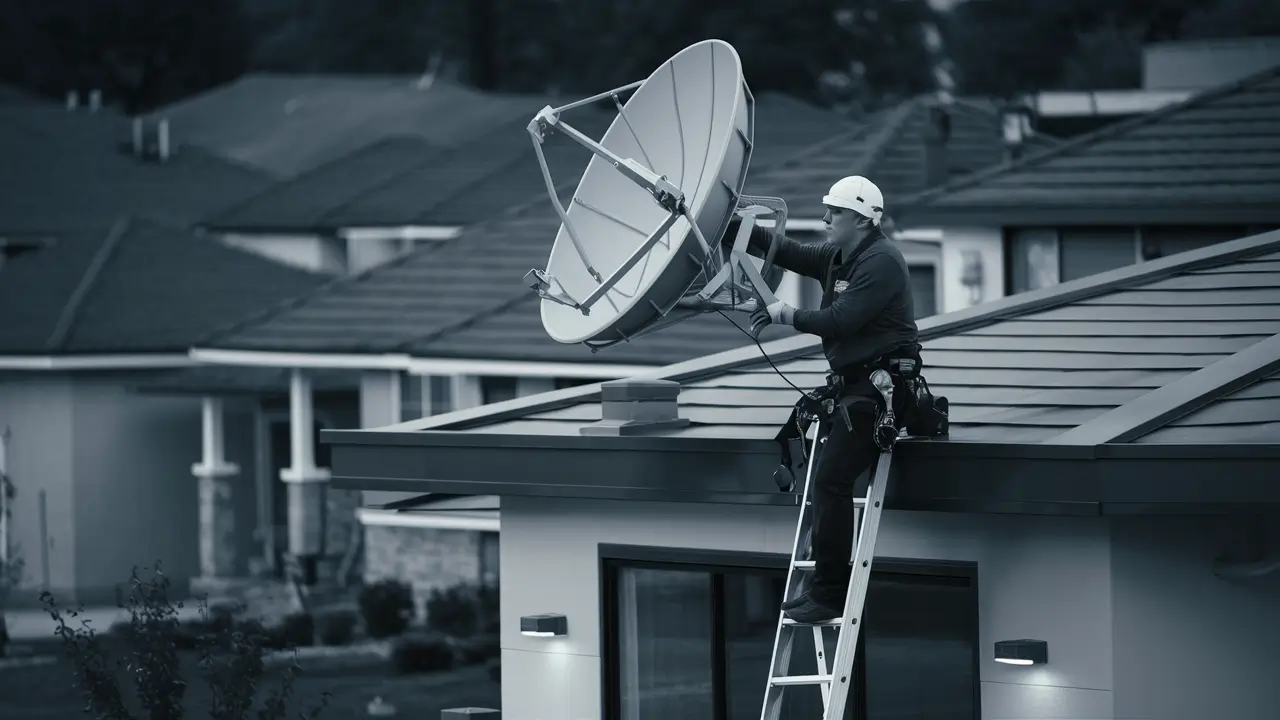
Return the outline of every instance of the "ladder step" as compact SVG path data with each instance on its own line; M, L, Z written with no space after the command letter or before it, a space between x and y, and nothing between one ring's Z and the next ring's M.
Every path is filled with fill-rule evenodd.
M809 560L805 560L801 561L796 561L792 564L794 568L800 570L810 570L814 569L815 565L815 561Z
M832 679L832 675L806 675L802 676L789 676L773 677L770 681L773 686L794 686L817 685L830 683Z
M819 627L840 627L844 621L840 618L835 618L814 623L799 622L790 618L784 618L782 622L784 626Z

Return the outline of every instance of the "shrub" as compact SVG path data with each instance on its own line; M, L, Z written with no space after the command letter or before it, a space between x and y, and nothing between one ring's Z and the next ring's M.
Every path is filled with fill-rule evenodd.
M308 647L314 645L315 633L315 624L313 616L307 612L295 612L287 615L283 618L279 628L285 647Z
M426 603L427 623L428 628L457 637L468 637L478 634L497 633L499 625L498 592L496 588L464 583L446 589L433 591Z
M255 628L251 623L234 624L208 618L208 609L202 604L203 623L178 623L177 612L184 605L168 600L169 581L156 564L153 580L141 580L135 568L131 578L132 588L124 608L129 611L130 621L113 625L111 631L121 639L125 656L109 661L101 638L85 619L73 628L66 619L79 617L79 611L68 611L65 617L51 593L45 591L40 598L57 625L55 632L61 639L65 653L72 661L76 686L85 698L85 712L98 717L132 720L128 705L140 706L143 717L178 719L185 717L184 698L188 682L182 675L178 652L190 639L201 651L200 674L210 688L211 702L204 714L214 718L246 718L258 692L264 670L262 636L245 630ZM258 718L316 717L328 703L329 693L323 694L320 703L305 713L291 708L296 665L285 670L279 687L269 692ZM127 703L122 674L132 679L136 703ZM213 633L199 633L215 624L222 629Z
M392 662L397 671L405 674L431 672L452 669L455 663L455 650L449 638L441 633L429 632L409 634L396 639L392 652Z
M499 635L495 633L488 633L460 639L457 643L457 659L461 665L472 665L484 663L498 658L501 652L500 639Z
M316 615L317 636L321 644L331 646L348 645L354 638L356 625L359 619L357 614L354 610L343 608L329 610Z
M390 637L404 632L409 625L414 613L413 590L409 584L395 579L386 579L366 586L360 591L358 602L367 633L370 637L378 639Z

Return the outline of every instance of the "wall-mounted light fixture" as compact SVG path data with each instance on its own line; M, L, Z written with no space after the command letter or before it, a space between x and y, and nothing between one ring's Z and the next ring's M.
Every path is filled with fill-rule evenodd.
M520 621L521 633L526 636L543 637L563 636L567 634L567 618L562 614L540 614L542 615L521 616Z
M1028 639L1015 640L997 641L995 645L995 660L1004 664L1021 665L1047 664L1047 642L1042 640Z

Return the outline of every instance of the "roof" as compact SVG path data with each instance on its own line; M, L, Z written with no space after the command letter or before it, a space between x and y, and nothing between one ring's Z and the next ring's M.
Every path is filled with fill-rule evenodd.
M170 118L176 139L197 145L283 178L293 177L349 154L371 142L391 136L417 137L437 147L450 147L477 136L531 107L538 109L548 100L534 96L484 93L444 80L405 75L384 76L302 75L256 73L158 110L155 114Z
M523 199L488 221L472 226L456 239L431 243L402 258L360 274L336 280L307 297L298 298L213 335L198 344L203 348L287 352L334 353L409 353L421 357L490 358L521 354L518 342L529 338L546 347L545 337L513 335L512 331L541 325L527 325L527 313L536 311L537 297L521 281L528 269L542 266L561 223L546 194L536 159L530 150L518 172L528 177L528 190L522 195L496 191L474 195L492 205L491 197ZM662 364L738 345L744 340L741 329L717 315L682 322L646 343L622 343L594 356L581 345L558 349L573 361ZM769 93L757 101L756 148L763 162L799 152L798 142L813 141L818 133L849 126L843 118L819 110L807 115L801 102ZM567 202L581 172L561 174L560 196ZM435 342L464 326L474 330L453 345ZM791 334L789 328L767 328L765 339ZM566 140L560 145L572 145L585 170L587 151Z
M896 214L903 199L928 188L924 150L929 108L938 105L934 96L918 96L873 116L866 124L824 145L814 146L809 152L796 155L758 175L749 178L747 191L752 194L780 197L787 201L789 214L794 217L818 218L824 213L820 200L834 180L845 175L859 174L872 178L885 195L890 216ZM995 102L982 98L957 98L946 107L951 124L946 154L948 178L962 177L999 164L1006 158L1006 149L1002 133L1002 118ZM1061 140L1037 133L1026 140L1027 151L1039 151L1058 146Z
M912 223L1083 224L1267 224L1280 222L1280 67L1270 69L1157 110L1078 137L1062 145L922 193L905 201Z
M112 111L68 111L51 103L0 107L0 216L0 234L41 234L53 232L103 232L122 214L136 214L179 225L188 225L213 210L238 201L267 187L272 180L262 173L197 148L176 144L174 153L164 162L142 160L133 156L129 147L132 135L130 120Z
M106 233L61 234L39 249L19 254L0 268L0 355L112 353L185 352L198 337L245 314L314 288L321 281L317 276L276 263L246 251L227 246L211 237L200 237L162 223L134 217L118 220Z
M279 183L259 195L206 219L209 227L255 231L326 230L355 226L468 225L490 218L495 205L545 192L545 182L526 127L543 105L532 98L523 106L513 108L503 123L447 149L415 136L389 136L297 177ZM779 93L763 93L756 100L756 125L761 139L752 164L766 167L810 145L844 135L854 126L847 118ZM554 181L558 183L579 178L592 154L568 137L554 133L542 146ZM564 112L563 121L589 137L600 139L618 115L613 105L600 102Z
M1267 402L1277 388L1270 379L1280 368L1280 232L1271 232L1132 266L920 321L925 373L935 394L950 398L952 431L945 440L908 440L900 443L907 505L921 509L957 507L980 488L988 508L1032 510L1048 503L1062 511L1096 513L1104 503L1184 503L1225 487L1241 502L1255 491L1280 504L1280 486L1273 482L1280 453L1280 403ZM785 504L768 479L778 459L773 438L797 396L750 346L658 369L644 377L681 381L680 410L690 426L639 437L583 436L578 429L601 418L598 383L485 406L374 430L325 433L334 448L334 475L347 487L387 490L633 497ZM824 368L816 339L796 335L764 346L778 368L800 387L819 385ZM494 465L549 468L522 481L501 481ZM615 481L599 474L606 461L611 468L628 467ZM410 467L432 467L431 478L412 475ZM1157 469L1161 488L1142 479ZM1210 478L1211 468L1231 482ZM645 477L672 474L663 482Z

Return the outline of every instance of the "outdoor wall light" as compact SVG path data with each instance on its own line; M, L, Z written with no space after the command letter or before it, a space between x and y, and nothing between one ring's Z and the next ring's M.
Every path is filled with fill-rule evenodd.
M995 645L995 661L1006 664L1021 665L1047 664L1047 642L1042 640L1026 639L1015 640L997 641Z
M520 630L523 635L537 637L545 637L562 636L567 634L567 618L562 614L540 614L542 615L521 616L520 621Z

